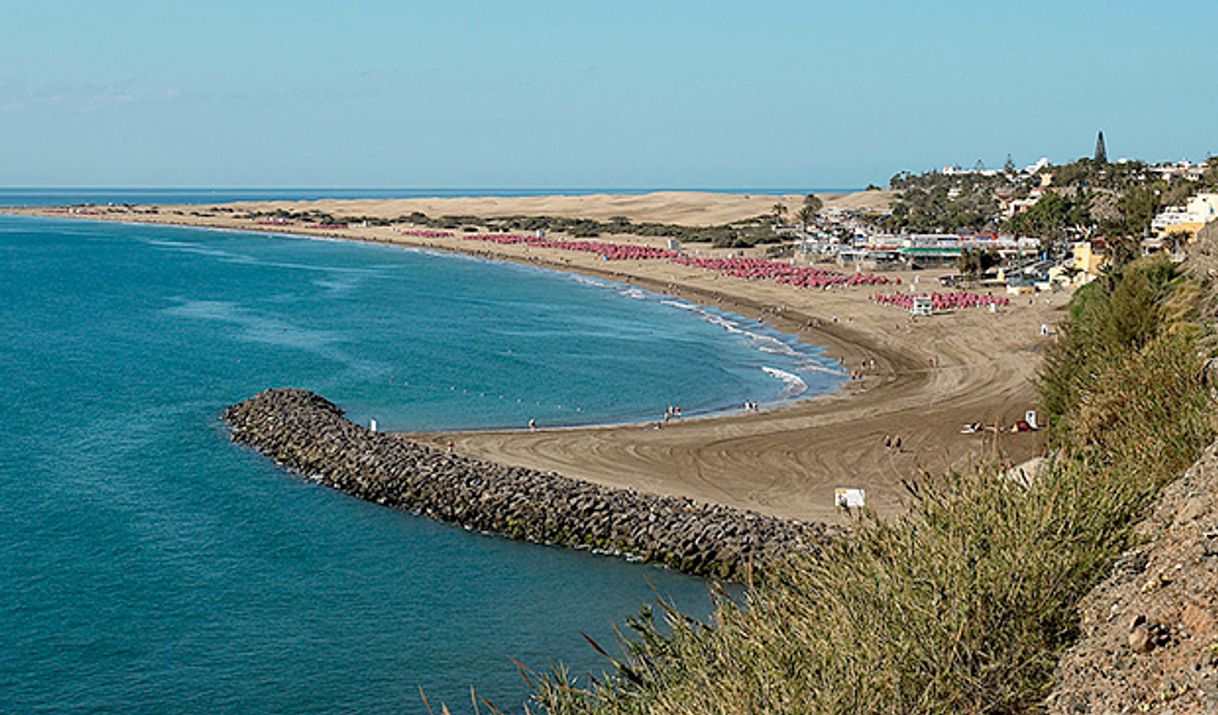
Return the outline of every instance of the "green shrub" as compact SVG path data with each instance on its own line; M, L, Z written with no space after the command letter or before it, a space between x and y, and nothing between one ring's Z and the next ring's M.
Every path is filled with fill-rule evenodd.
M1193 295L1193 283L1179 276L1170 261L1164 257L1151 257L1126 265L1116 272L1079 289L1070 304L1070 319L1059 328L1060 340L1046 354L1040 377L1040 403L1054 432L1055 443L1069 427L1075 407L1083 402L1087 393L1102 384L1101 374L1130 351L1141 347L1167 325L1169 302L1173 296ZM1173 316L1175 323L1182 323L1193 318L1189 311Z
M1192 323L1197 285L1181 280L1168 262L1149 260L1133 263L1103 284L1078 292L1060 345L1049 354L1042 379L1043 398L1058 419L1057 454L1035 478L1018 478L996 463L939 478L926 475L909 482L910 509L892 522L860 515L851 536L764 572L741 607L721 598L709 624L699 624L664 606L668 628L659 627L649 610L628 622L631 637L621 637L622 658L610 660L612 675L585 684L559 668L535 680L534 704L549 713L949 713L1012 713L1038 709L1049 689L1058 657L1077 635L1077 603L1109 570L1115 559L1132 544L1132 528L1163 486L1190 465L1213 436L1211 389L1206 384L1199 326Z

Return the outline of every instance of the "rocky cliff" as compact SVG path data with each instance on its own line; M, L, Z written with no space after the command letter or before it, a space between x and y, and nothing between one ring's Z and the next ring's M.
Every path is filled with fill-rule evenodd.
M1059 662L1058 685L1048 702L1052 713L1218 713L1218 445L1213 445L1183 477L1168 486L1151 516L1137 527L1146 543L1124 555L1110 576L1089 594L1081 606L1081 638Z

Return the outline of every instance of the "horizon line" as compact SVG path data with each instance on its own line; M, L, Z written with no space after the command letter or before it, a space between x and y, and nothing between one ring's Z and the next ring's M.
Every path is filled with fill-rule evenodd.
M864 191L866 187L829 187L733 186L704 187L640 186L451 186L444 187L414 186L199 186L93 185L84 186L62 185L0 185L0 191L63 191L67 190L92 191L317 191L327 190L350 191L551 191L703 191L707 192L726 191L767 191L798 192L811 190L824 191Z

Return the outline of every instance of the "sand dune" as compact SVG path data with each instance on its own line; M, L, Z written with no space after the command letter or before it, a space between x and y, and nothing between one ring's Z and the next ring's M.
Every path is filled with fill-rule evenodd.
M841 518L832 505L834 487L865 487L869 505L884 515L899 512L905 492L901 482L925 469L934 474L1001 451L1020 462L1040 447L1039 435L960 435L960 424L976 422L1010 424L1035 405L1032 382L1047 340L1038 334L1041 323L1056 323L1067 294L1021 299L995 314L976 309L911 321L904 312L869 301L871 293L893 289L861 287L827 291L802 289L766 281L744 281L662 261L602 261L597 255L443 238L411 238L392 228L321 230L292 227L297 232L464 252L604 276L679 295L765 320L845 358L849 366L874 356L879 368L860 383L849 383L838 392L758 414L692 420L656 431L647 426L451 433L418 436L438 444L453 440L458 452L485 459L546 470L610 485L697 498L782 516L833 521ZM516 199L424 199L396 201L328 201L303 203L336 213L395 216L412 211L490 215L542 213L601 218L622 214L636 220L712 222L762 213L777 199L709 194L654 194L622 197L535 197ZM225 215L192 216L200 207L165 207L156 216L116 209L89 218L282 231ZM900 453L882 447L884 435L901 435L905 447ZM617 235L610 239L658 245L659 240ZM233 206L286 207L285 201ZM660 417L666 405L642 405ZM25 209L17 213L49 213L48 209ZM820 320L820 328L806 328L810 319ZM717 252L701 246L703 255Z
M640 195L614 195L453 198L375 200L324 200L301 202L238 202L230 205L237 209L266 208L296 211L315 209L336 215L387 218L407 215L416 211L435 217L447 215L474 215L486 217L519 216L550 216L604 220L622 215L636 222L659 222L693 226L717 225L768 214L775 203L782 202L793 212L803 203L803 195L744 195L697 192L657 192ZM861 192L853 194L826 194L821 197L827 205L853 209L886 208L891 197L891 192Z

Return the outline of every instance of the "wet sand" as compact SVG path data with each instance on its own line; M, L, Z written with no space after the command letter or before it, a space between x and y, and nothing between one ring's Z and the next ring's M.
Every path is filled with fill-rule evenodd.
M354 239L469 253L620 280L752 317L827 349L854 370L862 359L876 359L877 368L835 392L757 413L719 416L674 422L657 431L652 424L529 431L525 429L412 435L441 445L452 439L457 452L487 460L547 470L608 485L710 501L786 517L830 521L842 519L832 504L835 487L866 488L868 505L884 516L900 511L905 492L902 482L924 469L935 474L1001 453L1015 462L1032 456L1043 442L1041 434L958 434L962 423L1011 424L1035 405L1034 377L1047 339L1039 335L1039 325L1058 321L1068 294L1018 297L996 313L975 309L913 320L902 310L873 303L870 295L908 287L801 289L768 281L747 281L661 261L604 261L590 254L452 239L404 236L398 228L311 229L299 226L271 227L198 206L161 208L156 215L118 208L72 217L241 229ZM633 220L714 223L690 218L752 211L754 206L736 207L737 198L711 194L682 194L679 201L663 194L644 197L582 197L584 216L629 215ZM319 208L339 216L372 215L370 207L398 216L403 201L462 201L461 213L475 215L557 215L544 196L515 199L422 199L355 202L359 208L340 208L349 202L241 202L242 211L254 207ZM602 240L662 245L663 240L601 235ZM65 216L48 208L2 210L6 213ZM901 436L901 452L883 447L884 435ZM645 208L645 217L621 209L626 198ZM933 272L919 272L925 288L937 287ZM691 243L685 248L706 255L725 255ZM661 418L665 404L639 406ZM776 198L749 197L771 206ZM897 273L907 283L914 274Z

